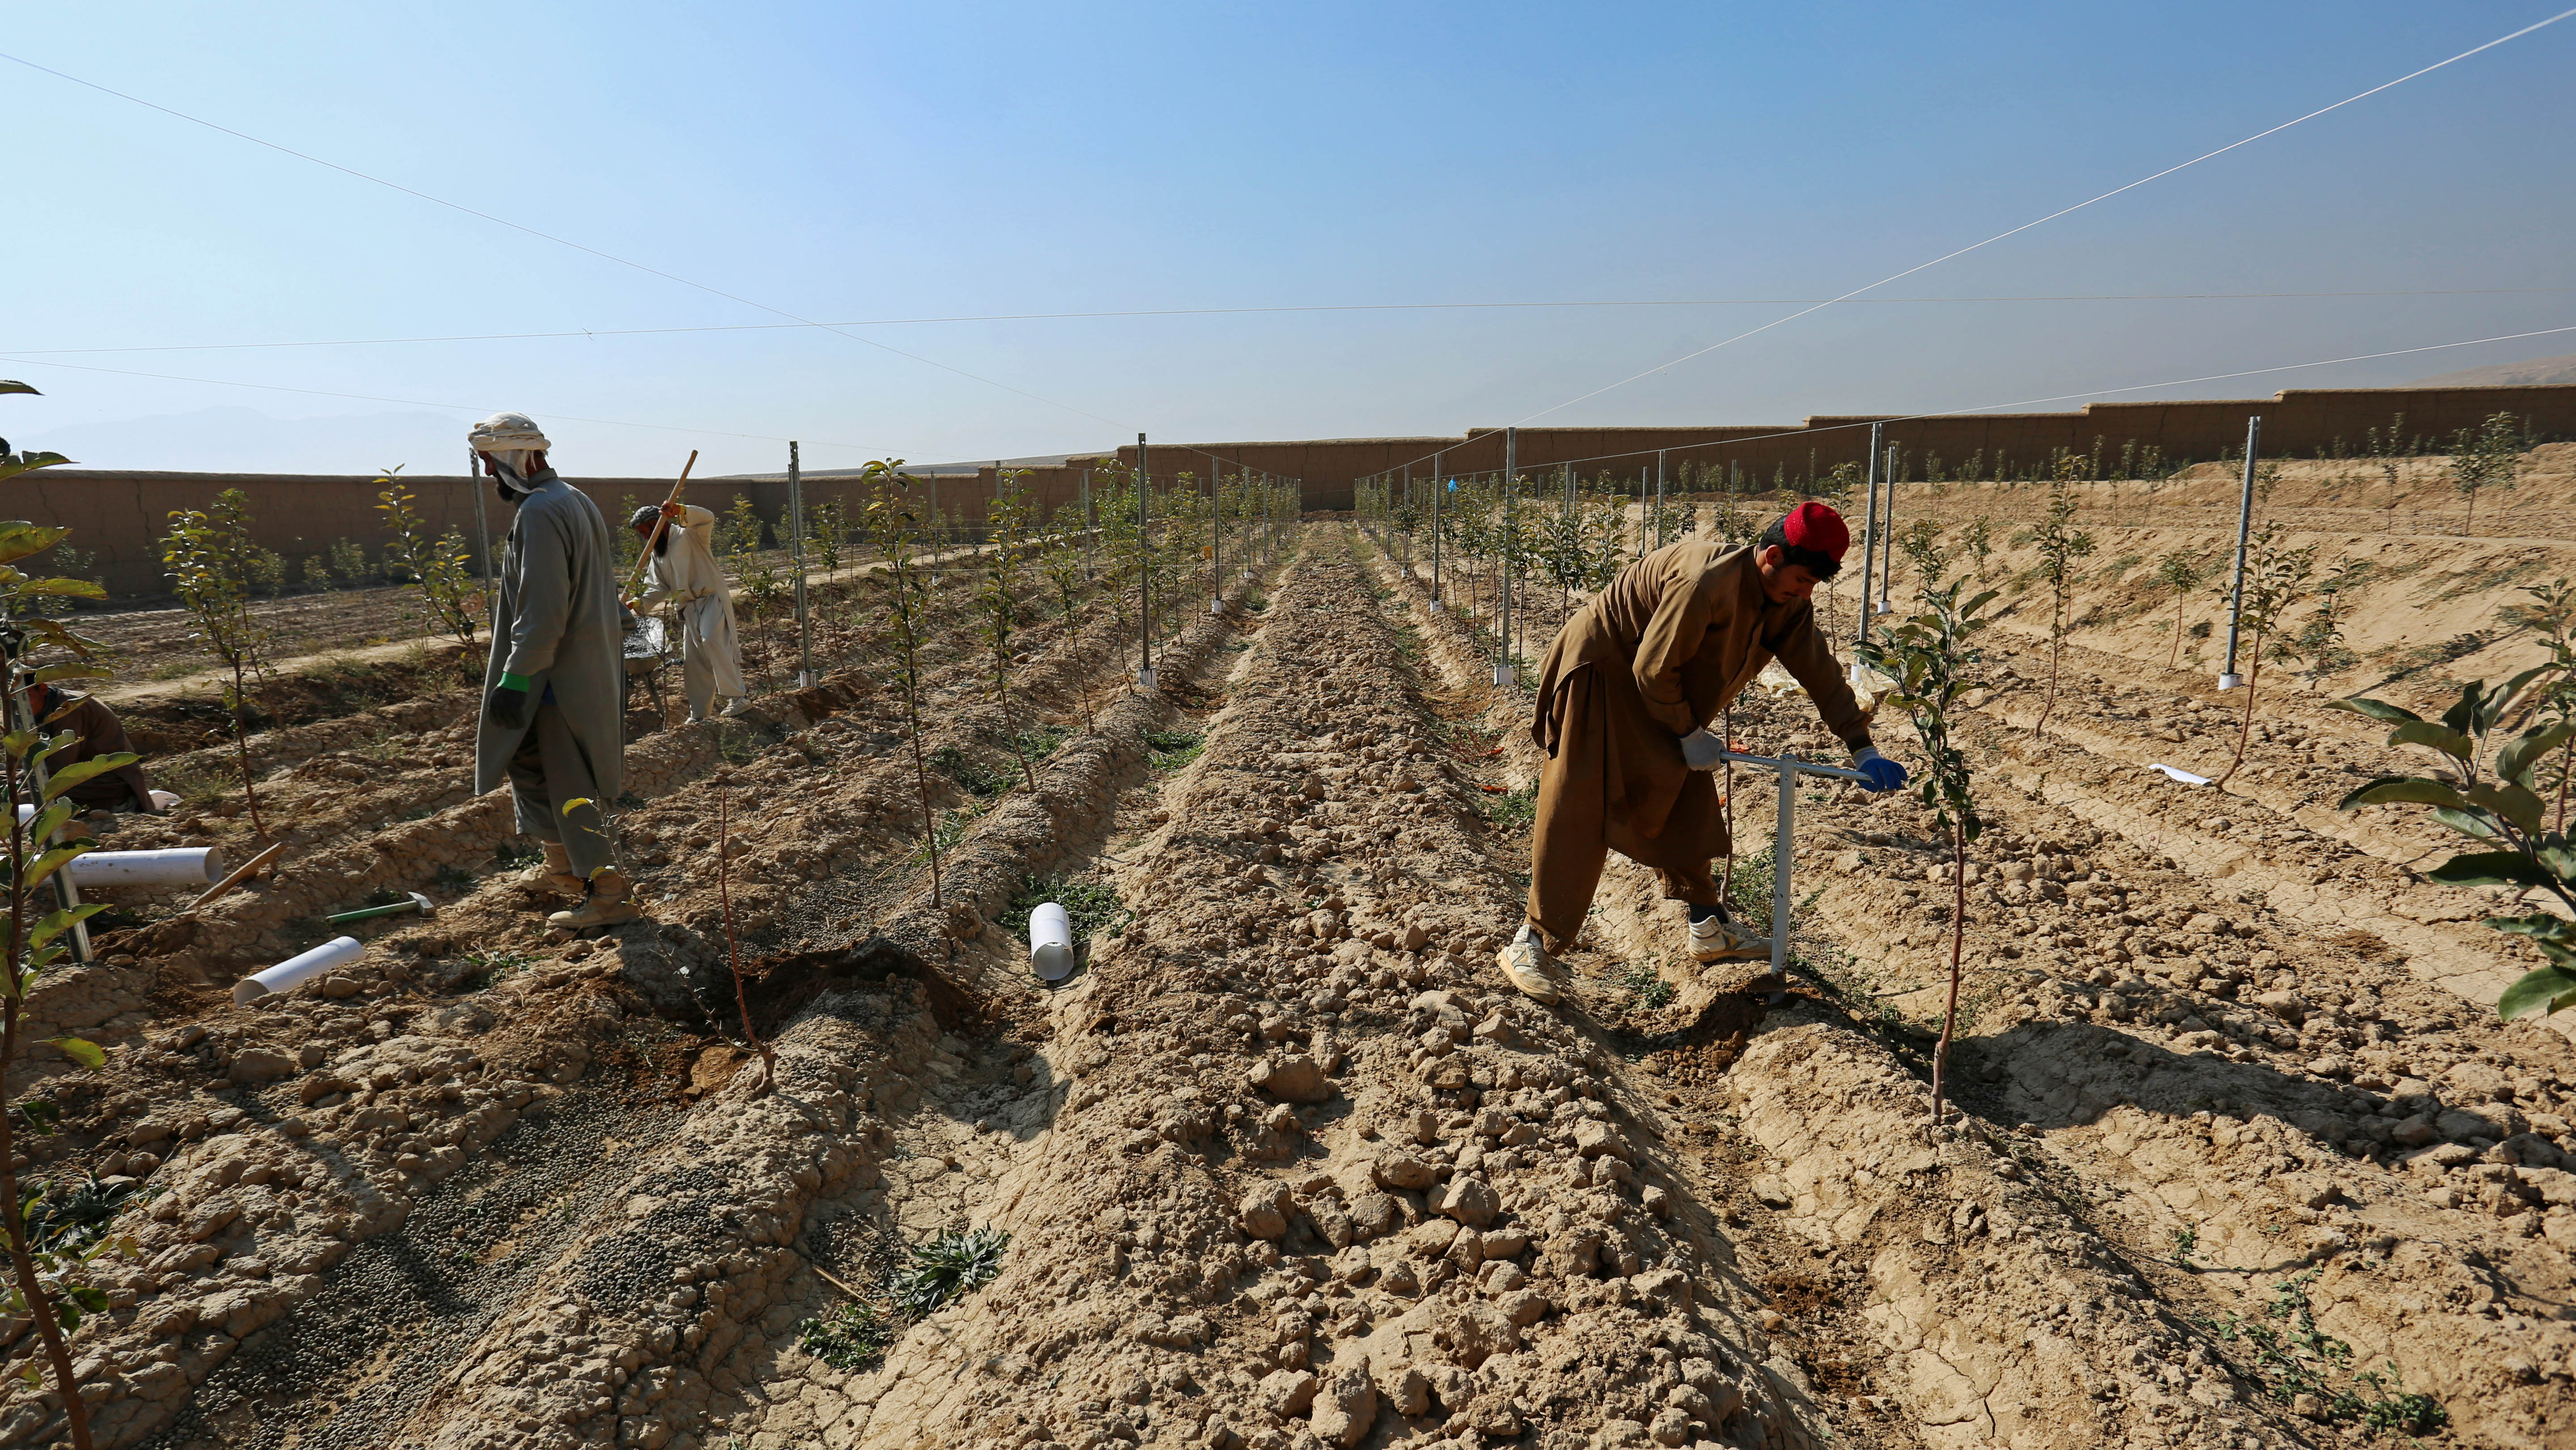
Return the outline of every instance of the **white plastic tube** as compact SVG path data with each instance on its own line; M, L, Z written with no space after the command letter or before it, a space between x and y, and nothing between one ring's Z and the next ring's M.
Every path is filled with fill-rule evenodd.
M99 887L204 885L221 879L225 870L215 848L195 847L136 851L92 851L77 858L67 867L75 885Z
M1070 974L1076 963L1067 911L1061 903L1047 902L1037 906L1030 915L1029 936L1033 969L1039 978L1049 982L1060 981Z
M237 1005L244 1005L270 994L289 991L331 969L357 960L363 953L363 946L355 937L342 936L237 982L232 992Z

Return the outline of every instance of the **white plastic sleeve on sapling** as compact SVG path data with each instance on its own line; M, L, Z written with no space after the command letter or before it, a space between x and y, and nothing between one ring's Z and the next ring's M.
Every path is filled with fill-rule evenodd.
M237 1005L245 1005L267 995L289 991L333 968L356 961L363 953L364 947L355 937L342 936L241 980L232 990Z
M1061 903L1047 902L1036 907L1031 915L1029 929L1032 965L1037 976L1046 981L1059 981L1070 974L1076 962L1068 914Z
M73 882L81 887L209 885L224 875L221 860L214 848L192 847L134 851L93 851L76 858L68 868Z

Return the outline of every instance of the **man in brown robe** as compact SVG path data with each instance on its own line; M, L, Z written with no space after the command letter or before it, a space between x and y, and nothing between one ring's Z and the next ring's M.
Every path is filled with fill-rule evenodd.
M41 682L31 686L29 704L43 734L71 731L76 738L73 744L49 758L48 768L57 771L102 755L136 753L126 731L112 710L93 696L75 694ZM65 795L83 809L161 814L165 811L139 762L96 775L71 787Z
M1500 955L1501 970L1517 989L1542 1002L1557 1001L1565 977L1551 955L1570 949L1585 922L1609 848L1658 871L1667 897L1688 905L1688 950L1699 961L1769 957L1771 942L1746 936L1729 921L1709 863L1728 850L1724 816L1712 776L1724 747L1705 727L1775 657L1805 686L1825 724L1855 752L1857 764L1881 791L1902 785L1906 772L1872 748L1868 720L1816 625L1810 596L1816 584L1835 575L1848 545L1848 529L1831 507L1809 501L1772 524L1755 546L1730 549L1702 538L1667 546L1630 565L1562 627L1542 663L1531 735L1550 758L1541 773L1525 924Z

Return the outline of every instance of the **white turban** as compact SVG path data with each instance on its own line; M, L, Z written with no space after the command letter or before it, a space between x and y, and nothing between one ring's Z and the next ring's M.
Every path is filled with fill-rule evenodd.
M534 456L550 447L550 443L530 418L521 413L499 412L475 425L469 434L469 443L476 451L489 455L494 463L494 476L505 496L514 501L532 491L531 475Z
M469 444L475 450L485 452L539 451L550 449L550 443L532 419L521 413L503 412L494 414L475 425L469 434Z

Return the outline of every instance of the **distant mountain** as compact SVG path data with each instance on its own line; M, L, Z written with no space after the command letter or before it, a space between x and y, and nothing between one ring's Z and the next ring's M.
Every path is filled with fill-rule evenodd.
M2418 379L2410 386L2492 386L2576 384L2576 353L2457 371Z
M248 406L214 406L187 413L72 425L10 436L11 445L60 452L85 468L341 475L366 474L402 463L413 475L452 475L464 471L465 435L474 418L422 410L279 420Z

